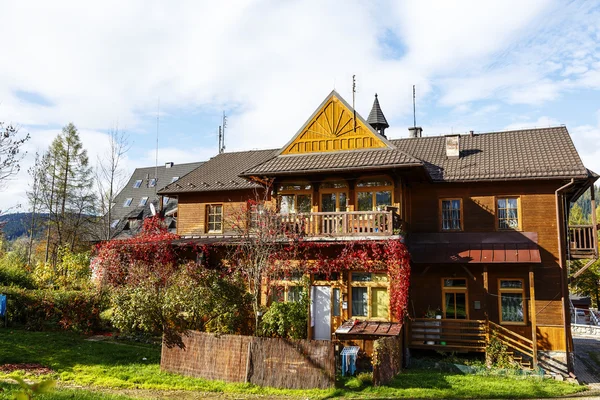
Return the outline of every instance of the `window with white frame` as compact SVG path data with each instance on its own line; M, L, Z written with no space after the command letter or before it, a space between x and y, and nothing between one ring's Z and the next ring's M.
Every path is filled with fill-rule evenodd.
M441 223L441 229L444 231L457 231L462 230L462 199L440 199Z
M133 199L131 198L126 198L126 200L124 202L123 207L129 207L131 204Z
M138 207L139 206L145 206L147 204L148 198L149 197L142 197L140 200Z
M142 182L141 178L140 180L136 180L134 183L133 188L140 188L142 183Z

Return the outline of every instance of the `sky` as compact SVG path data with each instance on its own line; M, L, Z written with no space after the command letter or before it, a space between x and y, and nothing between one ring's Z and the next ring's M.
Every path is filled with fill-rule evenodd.
M406 137L413 123L412 86L416 85L416 118L425 136L433 135L566 125L585 166L600 173L600 5L593 1L417 1L291 1L136 1L0 1L0 45L3 60L0 64L0 121L17 125L22 134L30 133L21 171L0 193L0 210L27 210L28 169L36 151L45 152L62 127L73 121L93 164L108 151L108 131L117 128L127 133L131 146L122 166L128 175L134 168L155 165L158 118L158 164L204 161L218 153L217 131L224 111L227 115L226 151L283 147L333 88L348 101L352 101L352 75L356 76L356 110L364 117L368 116L376 92L389 125L388 138Z

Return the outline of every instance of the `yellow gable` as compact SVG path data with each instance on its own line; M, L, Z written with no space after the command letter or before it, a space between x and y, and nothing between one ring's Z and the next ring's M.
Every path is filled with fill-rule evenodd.
M386 143L359 117L355 115L351 108L347 106L343 100L332 94L305 125L292 141L283 150L280 154L298 154L344 150L366 149L387 147Z

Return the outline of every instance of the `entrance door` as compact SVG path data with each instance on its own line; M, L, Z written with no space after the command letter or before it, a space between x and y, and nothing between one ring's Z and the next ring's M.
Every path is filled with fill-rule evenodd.
M315 340L331 340L331 286L313 286L313 311L314 333L313 335Z

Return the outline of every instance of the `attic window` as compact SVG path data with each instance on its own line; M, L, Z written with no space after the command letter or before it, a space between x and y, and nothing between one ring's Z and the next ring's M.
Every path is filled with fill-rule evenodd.
M173 177L172 176L171 183L175 182L180 178L177 176Z
M156 185L156 178L152 178L151 180L150 178L149 185L147 186L151 187L155 187Z
M168 196L164 196L163 199L163 206L165 206L169 203L170 199Z
M140 201L139 206L145 206L148 200L148 197L142 197Z
M119 222L119 219L115 219L117 220L113 220L110 226L112 229L116 228Z
M133 188L140 188L142 183L142 180L136 180L133 186Z
M129 207L131 204L133 199L131 198L127 198L124 202L123 207Z

